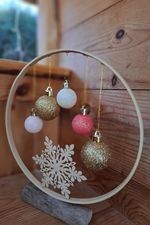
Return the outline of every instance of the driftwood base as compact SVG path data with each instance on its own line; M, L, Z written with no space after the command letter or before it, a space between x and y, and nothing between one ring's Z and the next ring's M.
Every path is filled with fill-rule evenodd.
M49 196L40 190L32 184L28 184L22 191L21 196L23 200L24 201L28 203L46 213L61 220L67 224L72 225L88 225L92 217L92 210L88 208L81 206L63 202L56 199L50 196Z

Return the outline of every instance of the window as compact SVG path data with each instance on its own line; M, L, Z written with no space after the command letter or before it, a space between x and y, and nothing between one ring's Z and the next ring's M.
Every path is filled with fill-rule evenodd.
M37 28L38 10L38 6L28 3L22 0L0 0L0 58L10 59L24 61L29 61L33 59L36 55L37 49Z

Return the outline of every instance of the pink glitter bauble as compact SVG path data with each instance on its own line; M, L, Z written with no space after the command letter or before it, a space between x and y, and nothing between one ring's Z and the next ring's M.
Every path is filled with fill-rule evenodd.
M91 116L87 115L78 114L73 118L72 123L72 127L75 133L82 135L86 135L85 136L90 134L93 129L93 120Z

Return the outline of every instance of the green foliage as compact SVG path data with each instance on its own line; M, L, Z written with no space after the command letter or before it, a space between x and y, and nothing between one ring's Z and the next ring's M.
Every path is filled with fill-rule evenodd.
M0 7L0 58L4 58L18 60L29 61L33 59L36 55L36 47L37 43L36 39L37 39L36 35L37 27L37 13L33 13L31 8L30 6L22 7L21 2L18 5L18 0L16 5L15 1L10 1L7 7ZM16 17L17 10L20 10L19 23L19 29L21 36L21 48L18 48L18 40L15 27Z

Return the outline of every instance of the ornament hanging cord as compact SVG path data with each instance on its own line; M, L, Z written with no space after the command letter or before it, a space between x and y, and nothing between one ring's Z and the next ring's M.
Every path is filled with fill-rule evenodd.
M32 79L33 87L33 101L35 101L36 95L36 65L34 65L33 68L33 81Z
M87 102L87 93L88 81L87 77L88 79L88 69L89 57L87 56L85 65L84 78L84 82L83 97L83 104L86 104Z
M36 65L34 65L33 68L33 77L32 81L33 85L33 97L32 95L33 99L33 103L35 101L36 97ZM36 151L35 153L36 146L36 142L37 140L35 135L33 135L33 152L35 155ZM33 108L31 110L31 114L36 115L35 110L33 105Z
M52 67L52 63L49 59L48 66L48 86L51 87L51 79Z
M53 96L53 91L51 85L51 81L52 67L52 63L49 58L48 65L48 86L45 91L46 91L46 95L51 96Z
M104 66L101 62L100 65L100 74L99 72L100 76L100 81L99 85L100 83L99 88L99 101L97 115L97 128L99 131L100 127L100 123L101 109L102 96L103 84L103 80L104 70Z

